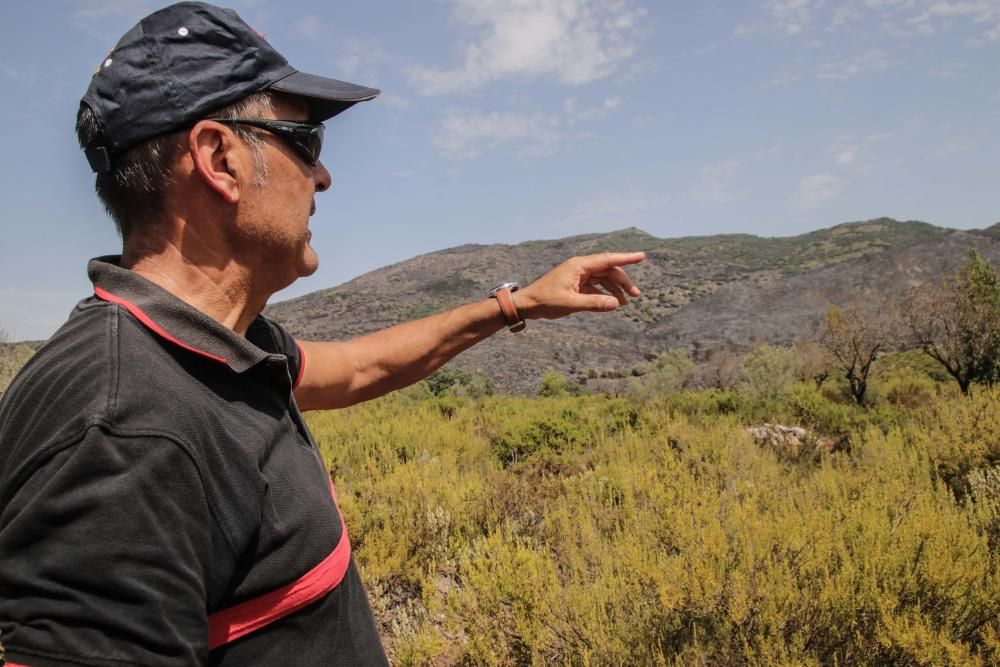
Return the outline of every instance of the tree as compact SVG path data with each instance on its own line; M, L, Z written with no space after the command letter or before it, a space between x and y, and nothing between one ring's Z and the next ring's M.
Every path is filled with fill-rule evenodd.
M659 354L644 370L644 374L640 377L634 378L629 382L629 392L640 398L649 398L678 391L688 386L694 375L696 367L689 353L682 349L669 349Z
M742 358L736 353L726 349L715 349L710 352L700 369L701 384L708 387L719 389L729 389L736 385L739 379Z
M752 349L743 359L740 369L740 378L739 387L751 400L766 401L773 400L788 392L794 383L799 364L798 354L792 348L774 347L765 344L761 344Z
M810 380L815 383L817 391L834 371L836 361L832 356L827 348L814 340L802 340L795 343L795 348L799 357L798 377L802 380Z
M496 387L490 378L480 371L471 372L455 367L446 366L437 370L424 380L430 392L436 396L455 396L465 398L479 398L492 395L496 392Z
M937 284L911 290L906 306L906 317L913 343L942 365L958 384L963 394L967 394L971 383L992 384L1000 380L1000 280L994 267L973 249L968 260L954 272L943 277Z
M853 304L843 309L831 303L827 309L820 326L818 341L832 356L837 367L849 384L851 394L857 405L864 405L870 371L879 354L896 341L896 319L891 308L877 308L878 316L874 316Z

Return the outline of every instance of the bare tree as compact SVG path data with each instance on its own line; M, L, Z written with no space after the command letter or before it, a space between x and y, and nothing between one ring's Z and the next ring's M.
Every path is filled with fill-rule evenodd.
M896 318L892 309L884 306L875 310L877 317L853 304L843 309L830 303L821 323L818 341L832 356L838 369L849 383L851 395L858 405L863 405L868 386L868 379L873 365L880 353L893 345L896 339Z
M945 276L937 284L911 289L905 310L907 322L913 343L942 365L958 384L963 394L968 394L969 386L974 382L989 384L997 381L1000 368L1000 279L990 263L972 251L969 260L953 273Z
M739 379L740 364L742 360L740 355L732 351L720 348L710 351L700 370L703 386L719 389L729 389L736 385Z
M817 390L821 388L823 384L834 371L836 361L826 347L814 340L801 340L795 343L795 348L800 358L799 375L800 379L814 381Z

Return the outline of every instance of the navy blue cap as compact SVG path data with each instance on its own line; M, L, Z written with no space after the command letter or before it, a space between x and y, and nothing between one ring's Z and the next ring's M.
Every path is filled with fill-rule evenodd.
M376 98L380 90L298 71L258 33L247 25L234 11L198 2L182 2L151 13L125 34L96 71L82 102L94 112L101 130L99 139L86 149L87 158L95 172L110 170L111 157L148 139L182 127L254 93L268 89L306 97L311 121L320 123L359 102Z

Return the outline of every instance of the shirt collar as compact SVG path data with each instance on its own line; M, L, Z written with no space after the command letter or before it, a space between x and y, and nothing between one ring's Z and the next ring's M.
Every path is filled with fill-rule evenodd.
M271 356L284 356L262 348L143 277L119 266L120 256L105 256L90 260L87 273L94 285L95 296L105 301L116 303L123 307L152 332L171 343L199 355L227 365L235 371L241 373ZM248 337L266 347L272 342L268 336L253 337L254 331L265 328L256 326L260 317L248 328Z

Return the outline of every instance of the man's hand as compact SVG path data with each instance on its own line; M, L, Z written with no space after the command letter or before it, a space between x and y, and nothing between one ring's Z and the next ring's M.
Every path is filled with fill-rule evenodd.
M621 267L641 262L646 257L644 252L627 253L608 253L572 258L561 264L513 295L519 314L526 319L555 319L580 311L602 312L615 310L628 302L627 295L634 297L640 296L640 291Z

